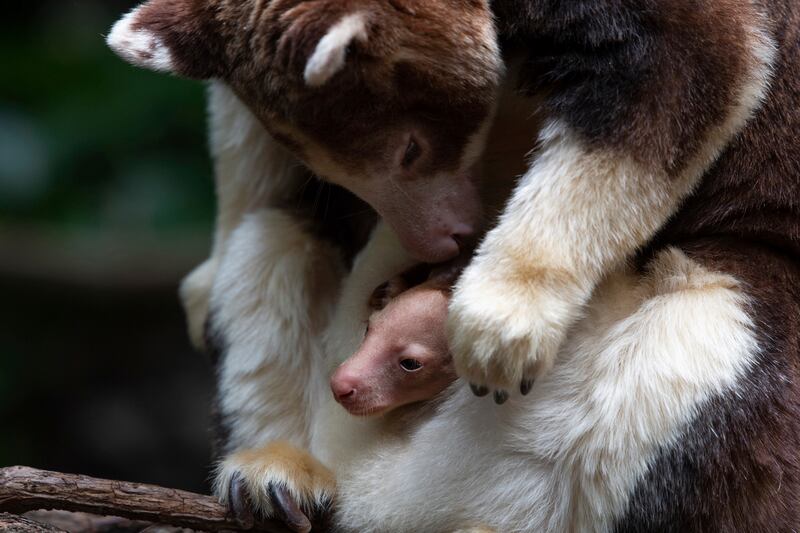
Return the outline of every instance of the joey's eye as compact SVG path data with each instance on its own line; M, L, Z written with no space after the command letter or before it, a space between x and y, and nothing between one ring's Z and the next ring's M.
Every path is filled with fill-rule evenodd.
M402 369L408 372L413 372L417 371L421 369L423 365L418 361L414 359L404 359L400 361L400 365Z
M417 141L412 137L409 141L403 156L402 163L403 168L408 168L416 162L422 154L422 150Z

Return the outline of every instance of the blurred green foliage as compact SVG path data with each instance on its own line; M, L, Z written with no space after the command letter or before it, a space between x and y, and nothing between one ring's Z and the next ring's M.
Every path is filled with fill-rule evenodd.
M207 426L211 373L204 359L190 349L176 292L179 278L207 254L214 211L212 172L206 144L203 85L135 69L116 57L104 44L104 34L135 2L120 0L36 0L9 4L0 20L0 290L4 305L0 306L0 465L21 464L115 478L148 481L202 491L209 461Z
M103 37L115 20L133 3L116 1L60 1L22 3L11 16L0 18L0 206L0 224L45 224L76 231L100 228L111 231L156 233L209 228L213 215L213 191L205 141L203 86L197 83L138 70L121 61L105 46Z

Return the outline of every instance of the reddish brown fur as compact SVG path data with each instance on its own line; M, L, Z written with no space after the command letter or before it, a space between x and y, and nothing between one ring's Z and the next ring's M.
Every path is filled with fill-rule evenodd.
M562 119L582 135L582 140L601 149L610 147L631 155L645 165L667 170L671 174L679 173L705 141L709 130L735 103L736 94L749 67L747 29L757 22L760 9L748 0L716 0L708 2L631 0L556 2L551 6L546 0L498 0L491 5L498 15L500 34L506 38L508 52L526 58L521 77L524 92L529 95L547 94L545 107L549 115Z
M264 0L255 11L252 2L241 0L162 0L144 5L138 25L158 32L175 55L178 73L194 78L224 78L271 130L276 120L290 124L334 149L343 164L357 168L369 153L382 145L375 125L409 120L414 116L431 116L430 126L439 142L430 168L452 166L464 141L484 118L497 81L496 67L485 62L490 55L476 35L487 21L485 4L479 0L443 0L415 3L399 0L383 3L370 0ZM342 17L353 12L369 13L369 44L351 43L348 68L320 89L307 88L302 70L322 35ZM391 58L401 50L415 60L396 63ZM456 111L443 125L440 117L443 106Z
M702 184L639 259L643 264L654 250L678 242L694 260L718 271L728 272L743 281L752 303L751 313L758 328L760 351L757 362L733 394L717 397L702 409L680 442L664 448L647 479L641 482L618 531L796 531L800 525L800 388L800 189L797 182L800 175L800 109L797 96L800 92L798 45L800 38L800 6L795 2L772 2L771 31L778 42L779 56L769 95L759 112L706 176Z
M138 9L128 31L148 35L168 50L171 62L156 65L186 76L222 79L249 106L271 134L323 178L348 189L372 205L398 233L403 244L419 259L432 263L457 256L460 244L474 236L481 218L472 165L479 151L467 149L491 114L502 66L486 0L438 0L421 3L362 0L265 0L257 3L243 0L151 0ZM339 44L338 52L346 55L346 66L326 75L321 86L306 79L306 70L320 43L341 22L356 13L363 26L358 37ZM120 39L117 49L130 61L147 64L142 55L157 55ZM404 153L410 148L420 155L405 163Z
M800 176L800 139L797 134L800 129L800 114L798 102L800 91L800 58L797 51L800 40L800 6L793 2L774 2L771 8L774 12L770 28L780 44L778 62L767 99L748 126L729 146L717 163L709 171L698 189L654 242L653 248L669 241L680 241L709 234L728 235L742 240L772 246L775 252L797 259L800 255L800 188L797 183Z
M566 124L590 147L620 151L646 166L676 177L706 140L707 134L728 110L747 67L744 33L760 9L768 16L767 32L776 40L779 52L770 91L762 108L705 174L697 188L637 259L643 269L655 252L669 245L681 247L694 261L744 281L761 346L755 364L735 388L715 396L701 408L677 442L665 444L617 525L619 531L794 531L800 528L800 467L797 457L800 411L800 327L798 255L800 251L800 104L800 47L800 8L794 0L757 1L729 0L667 2L652 0L497 0L492 2L507 53L525 59L520 81L524 94L545 94L545 114ZM322 90L303 88L300 67L313 45L303 35L319 36L322 18L337 18L345 6L367 7L369 0L315 3L314 13L295 11L297 27L281 16L299 3L279 1L267 3L259 16L250 20L241 2L222 2L220 11L209 11L209 3L184 1L179 24L156 26L171 14L153 11L151 22L174 47L213 26L213 39L179 60L179 69L186 75L223 77L268 125L281 120L309 130L322 142L335 146L342 162L352 169L381 142L354 142L373 134L376 123L384 126L432 111L453 120L433 121L436 158L426 170L446 168L455 150L485 114L495 77L480 63L460 59L468 48L455 43L452 36L476 31L467 20L482 6L475 2L391 2L369 7L380 11L381 36L365 48L355 44L353 63ZM436 55L422 54L388 72L385 59L399 40L420 51L436 50ZM204 59L224 48L215 62ZM454 64L464 76L450 77ZM434 21L446 20L446 32Z

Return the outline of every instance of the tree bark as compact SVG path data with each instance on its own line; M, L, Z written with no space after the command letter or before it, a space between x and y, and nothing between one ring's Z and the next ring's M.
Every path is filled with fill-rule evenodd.
M53 509L127 518L131 520L162 524L203 531L242 531L252 529L265 531L282 532L287 531L280 522L268 521L251 524L239 523L215 498L179 490L143 484L99 479L86 476L52 472L23 467L0 468L0 513L21 514L31 510ZM5 531L58 531L38 524L45 529L5 529ZM0 522L0 531L3 531L3 522Z
M0 532L19 533L65 533L64 531L48 525L40 523L30 519L12 514L6 513L0 513Z
M141 533L151 528L149 533L153 533L153 524L142 521L133 521L120 517L100 516L86 513L82 513L59 510L38 510L25 513L23 517L39 523L48 525L57 529L73 533ZM188 530L171 526L159 525L156 527L163 533L182 533Z

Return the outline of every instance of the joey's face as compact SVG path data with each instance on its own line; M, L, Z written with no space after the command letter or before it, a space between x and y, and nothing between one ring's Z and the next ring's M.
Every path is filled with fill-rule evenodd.
M396 231L409 252L423 262L440 262L457 255L460 242L469 240L482 221L474 167L491 121L502 68L492 17L487 0L350 0L275 0L265 3L242 0L150 0L121 20L108 37L109 44L124 58L138 65L198 78L216 78L228 83L278 141L292 151L319 176L347 188L372 205Z
M373 315L360 350L339 367L331 379L331 388L336 400L352 414L358 416L380 415L402 406L433 398L453 382L456 377L446 343L444 325L447 309L447 298L442 291L423 288L416 288L405 292L389 303L385 309Z

